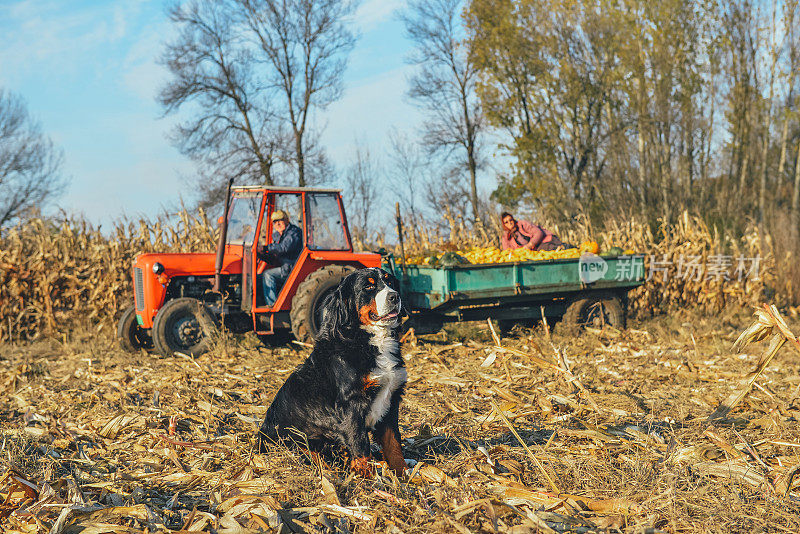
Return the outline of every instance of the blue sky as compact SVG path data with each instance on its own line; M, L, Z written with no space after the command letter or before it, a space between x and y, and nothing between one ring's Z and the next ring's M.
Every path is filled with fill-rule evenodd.
M169 75L156 61L164 44L174 33L165 14L164 0L91 1L3 0L0 5L0 86L23 96L32 115L40 121L43 129L65 153L64 171L72 180L68 191L56 204L68 213L84 215L91 223L107 225L121 215L134 218L157 215L177 206L181 197L191 199L186 177L192 175L193 167L166 139L175 119L163 118L154 97ZM379 157L387 142L387 134L392 127L412 133L423 117L404 97L411 68L403 62L410 46L393 12L404 4L399 0L365 0L356 15L356 25L361 35L351 55L342 99L332 105L322 117L325 128L322 139L334 164L341 170L352 158L357 140Z

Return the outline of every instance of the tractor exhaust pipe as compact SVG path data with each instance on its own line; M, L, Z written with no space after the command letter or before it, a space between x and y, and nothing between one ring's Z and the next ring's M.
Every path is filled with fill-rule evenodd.
M230 203L231 189L234 179L230 177L227 188L224 210L218 243L217 244L217 251L215 265L214 284L212 290L217 293L220 293L221 281L221 270L223 262L226 240L227 240L228 218Z
M403 234L403 228L402 221L400 213L399 202L396 202L396 217L397 229L400 247L402 259L402 272L404 279L406 275L406 257L404 249Z

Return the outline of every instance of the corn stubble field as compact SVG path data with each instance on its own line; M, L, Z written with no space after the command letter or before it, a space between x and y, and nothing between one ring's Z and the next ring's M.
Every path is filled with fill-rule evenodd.
M300 452L276 446L266 455L254 454L254 435L275 390L309 351L300 345L264 349L251 337L223 338L212 352L196 359L121 353L109 337L89 335L5 348L0 368L3 479L0 483L2 526L8 531L31 532L255 531L390 532L719 532L796 531L800 526L800 495L793 475L800 464L800 358L789 342L758 377L757 385L728 415L709 425L706 419L754 367L766 343L747 346L742 354L731 353L731 345L749 316L702 318L687 314L636 323L625 332L610 330L516 329L495 343L487 324L466 324L430 336L411 337L402 345L410 378L400 417L405 454L419 462L409 478L400 480L379 468L374 479L362 479L340 468L316 465Z
M319 465L300 451L277 446L264 455L254 452L255 434L274 393L310 349L294 344L267 349L252 336L220 335L211 353L194 358L120 352L112 336L113 306L123 301L131 290L124 274L114 274L135 252L160 248L173 239L187 250L213 241L213 230L187 218L186 224L155 237L144 225L126 227L112 241L74 227L53 227L48 247L29 235L6 236L0 252L0 309L7 325L0 346L0 531L71 533L212 531L217 532L792 532L800 530L800 430L800 345L792 332L800 332L797 309L752 308L779 281L774 266L780 262L752 236L723 243L731 252L765 255L762 279L746 284L708 280L655 280L632 294L629 329L578 330L562 324L523 326L496 335L488 323L462 323L428 336L408 336L402 346L410 378L399 418L405 455L418 463L402 480L378 466L375 477L366 480L336 466ZM662 254L711 254L724 239L688 220L656 239L633 225L593 237L599 242ZM575 243L589 236L586 232L566 237ZM442 243L411 244L432 249Z

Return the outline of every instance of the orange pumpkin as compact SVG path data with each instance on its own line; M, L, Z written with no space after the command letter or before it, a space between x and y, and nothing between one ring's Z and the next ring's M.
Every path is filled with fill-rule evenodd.
M597 242L593 241L584 241L580 246L580 252L582 253L587 252L593 254L599 254L599 246Z

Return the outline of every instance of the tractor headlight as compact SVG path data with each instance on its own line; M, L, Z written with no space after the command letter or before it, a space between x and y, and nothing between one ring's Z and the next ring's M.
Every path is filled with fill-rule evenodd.
M157 275L163 273L165 269L163 265L159 262L155 262L152 267L152 269L153 273Z

